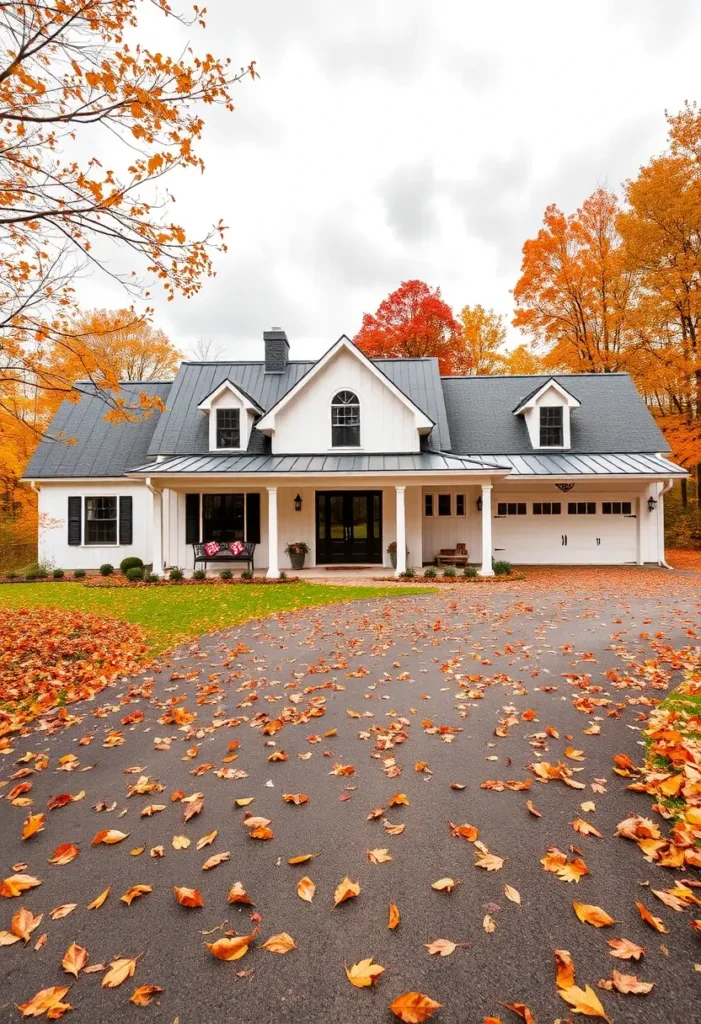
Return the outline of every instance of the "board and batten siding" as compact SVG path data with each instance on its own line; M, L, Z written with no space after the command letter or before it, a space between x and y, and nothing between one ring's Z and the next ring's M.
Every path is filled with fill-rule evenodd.
M96 569L106 562L118 567L121 560L129 556L137 556L147 563L151 560L152 512L152 496L144 484L128 480L64 483L54 483L39 480L38 508L40 519L38 546L39 560L54 567L66 570L79 569ZM85 544L84 497L132 496L132 544L117 544L106 545ZM68 544L68 497L81 497L81 545Z
M331 400L340 390L351 390L357 395L360 403L360 452L419 452L420 439L416 426L415 413L392 393L387 385L350 353L342 350L276 415L275 430L272 440L272 449L275 454L310 454L333 451L331 441Z

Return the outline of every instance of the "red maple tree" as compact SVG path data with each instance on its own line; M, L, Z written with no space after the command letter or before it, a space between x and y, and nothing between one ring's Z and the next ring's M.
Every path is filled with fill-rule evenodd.
M433 356L438 358L441 374L451 374L453 354L459 335L459 327L448 304L441 297L440 288L433 289L422 280L405 281L383 301L374 314L364 314L361 328L353 341L369 358L404 358Z

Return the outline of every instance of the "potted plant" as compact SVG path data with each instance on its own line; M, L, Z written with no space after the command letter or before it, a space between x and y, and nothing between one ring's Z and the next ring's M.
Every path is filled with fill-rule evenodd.
M305 557L309 550L308 545L304 542L290 542L286 547L285 551L289 556L292 569L297 570L301 570L304 565Z
M387 547L386 551L390 554L391 564L394 569L396 569L397 563L397 548L396 541L392 541ZM406 550L406 554L408 557L409 553L408 547Z

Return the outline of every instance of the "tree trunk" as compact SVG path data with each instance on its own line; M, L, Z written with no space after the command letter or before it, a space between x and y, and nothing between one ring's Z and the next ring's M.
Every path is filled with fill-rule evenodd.
M686 478L681 479L681 497L682 507L686 510L688 503L688 482Z

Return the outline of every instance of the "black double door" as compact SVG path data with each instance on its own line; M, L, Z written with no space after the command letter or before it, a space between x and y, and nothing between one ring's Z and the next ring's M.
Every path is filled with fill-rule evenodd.
M339 564L379 563L383 562L382 549L382 491L325 491L316 493L316 564Z

